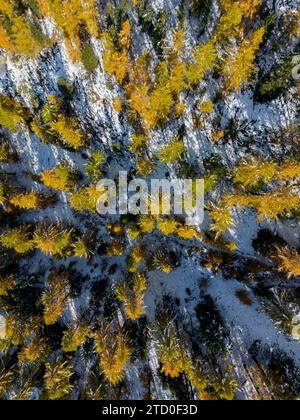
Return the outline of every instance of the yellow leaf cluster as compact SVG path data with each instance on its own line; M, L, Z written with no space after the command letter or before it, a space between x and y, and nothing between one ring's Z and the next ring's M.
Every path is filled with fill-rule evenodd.
M36 247L42 252L47 255L58 257L63 257L66 251L71 247L72 243L72 239L73 229L65 229L58 225L51 225L49 226L41 224L39 225L34 233L34 242Z
M226 62L223 68L223 75L225 78L225 88L228 93L232 91L237 92L244 86L251 82L251 77L255 74L256 70L254 63L256 53L259 49L261 43L265 32L265 28L261 26L261 28L252 33L248 40L243 40L241 45L239 49L234 58L230 57Z
M128 318L132 320L136 320L140 318L145 312L144 303L144 295L146 288L146 278L145 274L141 273L136 273L131 283L124 282L119 285L116 289L116 295L119 300L124 303L125 312Z
M102 196L103 192L97 190L97 185L90 185L90 186L83 188L78 191L73 193L69 199L70 206L76 211L80 212L87 211L94 213L96 212L98 199Z
M40 209L45 201L45 197L43 196L39 193L32 191L33 192L22 194L20 194L15 196L10 199L10 202L13 206L18 207L22 209Z
M211 206L210 212L209 213L214 222L210 229L214 232L216 233L216 238L223 234L231 227L235 226L235 223L232 216L229 208L225 206Z
M61 164L54 168L49 171L46 171L41 174L41 179L45 186L49 188L64 191L71 191L73 186L74 180L73 172L72 171L68 164Z
M70 383L70 379L73 374L72 367L67 361L63 362L57 360L50 363L46 363L45 367L46 371L44 376L45 386L46 391L50 400L60 400L64 398L69 395L73 388L73 387Z
M69 294L69 278L65 273L61 273L54 271L49 275L48 280L48 284L46 290L42 293L41 301L44 307L44 321L46 325L52 325L56 323L60 318L64 312L67 301Z
M132 351L127 338L122 330L118 329L111 324L104 324L94 336L96 350L100 356L100 366L106 378L112 385L116 385L124 380L124 372L125 366L131 355Z
M298 193L292 192L290 188L283 188L272 192L259 195L228 195L223 198L228 207L236 206L238 208L253 207L259 212L258 220L264 220L265 218L276 219L280 216L287 215L300 208L300 198Z
M298 253L296 249L291 249L287 247L283 248L277 248L278 253L277 255L280 261L280 263L279 270L284 272L287 274L288 278L296 277L300 276L300 256L299 251Z
M81 325L77 323L73 326L69 326L67 330L64 333L61 344L64 351L67 352L72 352L76 351L78 347L85 343L86 339L90 335L91 331L90 332L90 327Z

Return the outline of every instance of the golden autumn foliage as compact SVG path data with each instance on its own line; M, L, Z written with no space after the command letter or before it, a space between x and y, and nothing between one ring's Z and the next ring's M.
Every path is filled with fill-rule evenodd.
M177 119L178 117L178 119L184 116L185 111L186 109L186 105L184 103L180 102L178 102L177 104L176 102L175 109L175 115Z
M132 350L131 349L130 344L123 331L112 324L104 323L94 335L95 348L100 357L100 367L105 377L111 385L116 385L124 380L124 372L125 366L131 355Z
M86 165L86 172L90 179L94 182L98 182L101 176L102 176L102 172L101 168L102 166L105 162L105 155L103 151L96 151L91 154L91 157L89 161Z
M216 36L219 42L223 42L230 38L234 36L240 35L243 16L241 8L239 2L234 0L222 0L221 5L222 5L223 13L220 19L216 32Z
M300 208L300 198L298 193L294 192L289 188L282 188L272 192L259 195L225 195L224 200L228 207L235 206L240 209L248 207L253 207L259 212L258 220L264 220L265 218L276 219L280 216L285 216Z
M43 205L44 204L47 197L38 192L32 191L33 192L22 194L20 194L13 197L9 200L12 205L16 207L18 207L22 209L40 209Z
M65 41L69 56L74 61L80 61L81 57L81 46L80 31L83 23L84 24L89 35L94 37L98 37L98 16L96 4L93 0L37 0L38 5L43 15L51 17L55 22L59 34Z
M225 132L222 130L217 130L212 133L212 141L217 144L224 136Z
M18 345L23 344L26 338L28 331L28 325L24 325L24 324L18 317L13 314L11 314L6 317L5 328L5 338L9 340L13 345Z
M244 1L239 3L240 10L242 11L243 16L252 19L255 14L256 13L257 13L259 7L262 3L262 0L246 0Z
M139 226L143 233L152 233L155 227L155 220L152 216L144 215L140 217Z
M19 361L22 362L28 362L32 363L44 357L48 349L48 345L46 341L37 334L33 334L33 335L29 341L23 346L21 351L18 356Z
M14 373L13 369L5 370L4 369L0 371L0 398L3 398L8 391L11 386L13 385L14 377Z
M6 230L0 237L1 244L5 247L14 249L18 253L26 253L34 249L34 245L33 236L31 232L31 227L27 225L23 225L16 228Z
M53 271L48 278L47 286L45 290L42 295L41 299L44 309L44 321L46 325L52 325L56 323L60 318L64 312L67 301L69 294L69 279L65 272L61 272Z
M123 235L124 233L124 229L122 225L120 224L107 223L107 228L112 234L117 235Z
M205 113L209 114L213 112L214 108L213 102L211 100L207 100L209 101L206 101L200 104L199 108Z
M130 46L131 38L130 40L131 25L129 20L127 19L123 24L119 36L120 40L120 44L122 48L128 50Z
M237 36L243 37L244 28L243 25L243 20L247 18L252 19L255 14L257 13L258 9L262 2L262 0L245 0L241 1L237 0L221 0L222 15L218 24L215 37L220 42L224 42L232 37Z
M11 28L11 39L14 46L16 50L16 52L30 56L34 56L38 54L42 50L42 46L35 40L33 36L29 26L24 17L18 16L12 20L13 24Z
M129 20L128 20L123 23L122 29L119 34L119 40L121 47L121 52L116 49L110 36L107 32L102 35L103 44L104 42L105 51L103 59L104 67L107 72L110 76L115 76L118 83L123 84L124 81L128 74L130 64L129 60L127 56L127 52L130 45L130 32L131 28Z
M223 68L223 75L225 78L225 88L227 92L232 92L230 91L238 92L243 86L247 86L248 83L252 81L252 78L256 71L255 65L254 64L255 56L262 42L264 36L265 30L264 26L250 35L249 40L244 39L241 44L234 58L230 57L226 62Z
M140 231L138 227L134 225L132 225L127 228L128 237L129 235L130 239L134 240L138 239L138 236L139 238L141 232Z
M123 101L122 97L119 96L117 97L113 100L113 106L116 112L120 112L122 111Z
M156 269L165 273L166 274L170 274L173 270L173 266L169 253L165 251L166 250L161 248L156 251L156 252L153 259L153 264L155 268Z
M133 273L137 271L140 264L144 261L145 257L145 248L140 245L136 245L132 250L130 254L130 256L128 264L128 270Z
M213 41L208 41L207 43L202 45L195 48L193 55L194 63L189 64L187 71L187 75L189 82L191 86L197 86L204 78L206 72L213 69L217 59L217 55L215 46Z
M300 178L300 163L292 160L290 160L279 166L277 177L276 175L277 179L285 181Z
M146 278L145 274L141 273L136 273L133 278L131 282L123 282L117 286L116 291L116 295L119 300L124 303L125 313L129 319L134 320L138 319L145 313L144 302L144 295L146 288Z
M157 227L164 235L168 235L173 234L178 231L177 230L179 226L179 224L176 220L170 219L161 219L161 218L157 220Z
M96 213L97 203L98 199L103 195L103 192L97 190L97 185L90 185L90 186L83 188L76 192L72 194L69 200L70 206L76 211L80 212L87 211L92 213Z
M0 94L0 125L1 125L13 132L15 132L25 123L24 119L25 109L21 104L7 96Z
M211 218L213 219L214 223L211 227L211 231L215 232L217 238L221 235L225 233L229 228L235 226L235 223L229 208L225 206L215 206L211 205L209 213Z
M76 180L76 175L72 169L68 164L61 164L50 170L46 171L41 174L41 179L45 186L49 188L64 191L71 191L73 187Z
M153 81L150 75L149 66L149 53L144 53L134 62L128 54L128 50L130 46L130 24L126 20L119 35L119 39L121 46L121 50L117 50L114 46L111 38L107 33L103 35L103 40L105 48L104 61L104 66L108 74L116 77L117 82L124 86L128 105L134 118L138 116L142 119L144 129L148 130L153 127L160 126L167 122L172 112L173 105L175 105L175 114L179 117L183 114L184 110L183 104L177 108L177 104L180 103L178 99L181 92L188 87L187 73L187 67L182 57L182 52L185 35L184 31L180 29L175 32L173 39L173 45L167 55L166 59L159 63L155 72L155 80Z
M0 162L8 162L10 157L9 151L9 147L7 143L0 143Z
M6 189L4 184L2 183L0 183L0 204L3 205L5 204L6 200Z
M0 274L0 296L7 296L11 290L13 290L16 284L16 279L14 275L12 274L8 275L4 275Z
M9 35L7 33L2 25L0 25L0 48L2 48L8 52L10 52L11 53L16 51L16 48L10 39Z
M237 167L235 169L233 173L233 181L238 184L241 184L245 187L253 187L257 185L261 181L267 183L273 180L277 173L278 164L269 160L264 161L257 159L253 158L246 163L242 163Z
M296 277L300 276L300 254L296 249L285 247L286 248L281 248L277 247L277 256L280 262L279 265L279 270L287 274L288 278Z
M85 326L78 323L77 323L73 326L69 326L66 331L65 331L63 336L61 345L63 350L66 352L75 352L79 346L80 346L85 343L85 342L87 338L91 333L90 327L89 326Z
M10 314L6 317L5 328L5 336L12 344L17 346L24 343L29 335L31 334L33 330L37 329L40 324L40 318L36 317L24 319L20 319L16 314Z
M81 148L85 145L85 141L79 129L78 130L76 121L72 118L63 118L60 116L58 121L51 124L51 128L58 134L64 143L68 146L73 148L77 150Z
M144 261L145 256L145 252L144 248L140 245L136 245L132 250L130 255L133 260L138 263L142 263L140 262Z
M175 139L174 139L161 149L158 154L158 157L161 163L168 164L173 163L180 159L185 152L186 148L183 142L179 140Z
M70 248L72 244L72 239L73 229L65 228L61 226L57 225L46 225L41 224L37 228L34 234L34 242L36 247L42 252L47 255L58 257L64 257Z
M243 162L234 169L233 174L233 183L240 184L245 187L253 187L258 186L259 182L268 183L272 181L287 181L299 178L300 176L300 164L292 159L288 160L284 164L279 164L268 159L266 160L251 158L246 162Z
M91 253L90 245L91 245L88 239L84 237L80 237L74 242L73 247L73 255L76 257L82 258L83 257L88 259Z
M70 379L73 374L72 367L67 361L63 362L57 360L50 363L45 363L46 371L44 377L44 386L50 400L60 400L68 396L74 387L70 383Z
M47 97L47 102L43 107L40 113L41 125L36 119L31 125L32 130L41 138L47 140L49 136L53 137L65 146L77 150L81 148L85 145L85 140L78 126L76 119L72 117L65 116L62 108L63 102L58 96L52 95Z
M30 16L25 14L19 15L15 6L14 1L9 1L1 0L0 5L0 47L5 49L7 52L11 53L24 54L34 58L41 50L43 46L37 41L33 35L31 28L32 21L30 20Z
M196 238L201 238L201 233L199 232L194 228L190 226L183 226L183 225L176 228L175 234L180 238L186 240L190 240Z
M149 141L147 137L145 135L139 134L135 134L132 136L131 143L129 149L133 154L138 155L142 153L147 147Z
M177 342L178 341L171 337L169 337L160 344L160 360L162 364L161 372L165 374L165 376L169 376L172 378L177 378L182 373L183 369L183 361L181 349Z
M146 177L152 173L156 168L156 166L154 162L150 159L141 157L142 158L138 158L137 161L136 167L137 175L144 177Z
M181 374L185 374L193 387L197 389L199 395L204 392L208 385L208 382L199 366L193 362L187 350L187 346L183 339L176 330L174 326L171 323L164 331L159 341L159 358L162 365L161 371L165 376L169 376L172 378L178 378Z

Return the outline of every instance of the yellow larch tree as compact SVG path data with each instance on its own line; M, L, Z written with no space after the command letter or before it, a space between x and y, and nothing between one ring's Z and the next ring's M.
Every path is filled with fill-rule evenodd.
M97 209L97 203L99 199L103 196L103 191L99 191L97 188L97 185L92 185L83 188L73 193L69 199L70 206L76 211L80 212L87 211L93 213L95 213Z
M162 334L159 338L159 358L162 365L161 371L165 376L169 376L172 378L178 378L180 375L185 374L193 387L196 389L200 396L204 395L208 384L208 382L203 372L198 363L194 363L191 356L187 350L187 344L185 341L184 336L177 331L173 324L169 324L164 330Z
M32 363L38 360L43 358L47 352L48 348L48 344L47 341L36 332L31 335L30 340L26 342L21 351L18 355L19 362L28 362Z
M105 377L113 386L123 381L125 366L130 357L132 352L130 344L123 330L111 323L104 322L100 327L98 331L94 334L95 348L100 357L100 367Z
M258 9L262 2L262 0L221 0L222 14L216 30L215 38L220 42L223 42L235 36L239 36L243 39L244 30L243 21L247 18L252 20L258 10Z
M211 231L215 233L217 239L220 235L221 235L225 233L230 227L234 227L235 223L233 218L229 207L219 204L217 205L210 205L209 208L209 214L211 218L212 218L214 222L210 229Z
M224 201L229 208L235 206L239 209L250 207L255 208L258 212L258 220L263 220L267 218L278 220L277 219L281 216L287 215L300 208L300 199L299 194L287 186L271 192L258 195L251 194L229 195L228 194L224 196Z
M125 313L129 319L134 320L138 319L145 313L144 300L144 295L146 288L146 278L145 274L141 273L135 273L134 277L130 283L126 282L126 281L117 286L116 291L116 295L119 300L124 303Z
M48 171L44 171L41 175L41 179L45 186L51 189L54 189L62 191L70 191L73 189L76 179L76 175L70 166L66 163L63 163Z
M31 226L27 225L22 225L15 228L5 230L0 237L0 241L3 246L10 249L14 249L16 252L21 254L26 253L34 249L34 245L33 236L31 230Z
M28 55L29 56L34 56L41 51L42 47L35 39L32 34L30 27L30 16L22 15L18 15L17 10L14 6L16 2L11 0L0 0L0 24L1 28L0 33L0 47L5 49L9 52ZM6 25L8 21L10 25ZM9 29L5 28L9 27Z
M300 163L296 161L292 160L290 160L285 163L281 165L280 166L279 168L277 177L281 180L286 181L295 179L300 178Z
M203 79L207 71L208 71L213 69L217 59L217 54L215 44L213 40L207 41L207 43L197 47L195 49L193 52L193 57L194 63L188 65L187 74L189 82L191 86L197 86Z
M46 371L44 377L45 384L44 386L50 400L61 400L69 395L73 388L70 382L70 379L73 374L73 366L66 361L64 362L57 360L49 363L45 364Z
M121 47L121 51L118 51L114 45L111 37L108 33L104 33L102 37L103 42L105 49L103 60L104 66L105 69L110 76L115 76L117 82L122 85L129 71L130 63L127 55L131 40L130 39L130 34L131 26L129 20L128 20L123 23L122 29L119 34L119 39Z
M55 21L58 31L60 31L65 41L70 58L74 61L80 61L81 57L81 42L79 34L82 23L84 23L89 34L94 37L98 37L98 20L97 22L98 15L96 2L93 0L37 0L40 10Z
M61 272L53 271L48 278L47 286L41 297L41 301L43 305L44 309L44 321L46 325L52 325L56 323L60 318L64 312L69 294L69 279L66 273Z
M47 255L55 257L63 257L68 254L68 250L70 249L73 242L72 238L73 232L73 228L64 228L59 225L48 225L40 224L37 228L34 234L34 242L36 247L42 252Z
M287 274L288 278L296 277L300 276L300 253L295 249L286 247L284 248L277 247L277 257L279 260L279 270Z
M257 159L251 158L247 162L243 162L237 166L233 172L233 179L234 183L240 184L245 187L253 187L257 185L261 181L267 183L273 180L276 176L278 168L278 164L268 159L267 160Z
M83 345L90 334L91 334L91 330L89 326L84 326L77 322L75 325L69 326L68 327L63 336L61 346L62 344L62 349L66 352L75 352L79 346Z
M16 195L9 199L10 202L13 206L18 207L22 209L29 209L36 210L41 208L45 202L47 196L41 194L41 193L34 191L31 192L22 194L20 194Z
M3 296L7 296L11 290L13 290L16 284L16 279L14 275L13 274L7 275L9 274L4 275L0 274L0 297Z
M232 92L230 91L238 92L242 87L247 85L251 80L252 76L255 74L256 70L254 63L255 57L258 50L263 39L265 31L264 27L260 28L251 34L248 40L243 40L234 58L231 56L228 57L223 68L223 75L225 78L225 88L227 92Z

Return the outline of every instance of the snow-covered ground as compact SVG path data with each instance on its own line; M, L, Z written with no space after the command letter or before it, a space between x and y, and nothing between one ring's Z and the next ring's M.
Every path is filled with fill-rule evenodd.
M120 141L122 153L112 155L112 161L107 170L112 177L121 169L130 171L133 165L126 147L133 131L127 122L114 110L113 100L121 91L115 82L108 88L109 78L103 70L103 46L99 40L93 39L93 46L100 61L100 66L90 78L80 64L74 64L69 60L63 43L42 54L39 60L7 59L6 65L0 76L0 93L10 95L31 109L34 97L45 103L48 95L59 94L57 81L61 76L76 84L76 92L72 102L74 113L83 127L93 127L89 148L82 153L75 153L53 144L45 144L36 136L25 129L9 136L12 146L21 158L18 163L0 165L3 171L15 172L27 188L44 189L41 185L24 178L24 174L30 172L36 175L65 161L82 171L92 151L97 150L109 151L113 144ZM212 297L230 333L231 345L227 355L234 367L234 373L239 383L239 398L244 399L258 398L259 394L245 366L253 362L248 350L258 340L262 347L271 350L277 349L293 360L300 369L300 341L276 324L264 309L264 301L253 292L255 281L248 284L237 279L225 277L221 268L218 272L204 267L200 252L191 256L184 250L179 266L170 275L156 271L149 273L145 298L146 314L149 325L154 324L156 308L167 295L177 302L177 311L191 326L191 331L197 331L198 323L195 309L201 300L201 293L205 293ZM270 144L268 139L272 132L285 129L296 122L299 110L294 105L294 91L273 101L262 104L254 101L252 87L239 94L230 95L216 107L222 107L221 126L225 129L231 118L235 119L240 127L238 138L214 145L207 135L214 131L214 122L219 109L210 115L204 130L196 129L192 117L193 101L187 103L184 121L186 132L184 139L190 158L203 170L203 159L216 153L230 171L249 154L259 151L264 156L280 156L280 146ZM104 256L96 256L90 261L68 258L61 263L75 269L86 279L80 296L70 300L63 321L75 320L85 314L91 314L90 302L92 284L107 276L111 285L116 285L123 277L126 271L126 258L109 259ZM227 237L237 245L240 258L257 256L252 244L259 230L267 228L281 237L291 246L300 247L300 220L258 221L255 213L249 209L241 212L232 212L237 226L230 229ZM136 361L126 368L126 398L142 399L146 392L140 378L146 363L152 373L151 397L159 399L177 398L169 389L163 386L159 373L159 363L155 343L149 340L147 362ZM59 201L55 206L39 212L27 212L22 215L22 222L38 222L47 218L54 221L63 221L79 227L82 223L82 216L74 214L68 205L67 195L59 192ZM25 257L20 265L27 278L62 264L37 252L28 261ZM179 125L175 123L153 133L150 153L154 153L166 140L176 137ZM170 28L174 24L180 0L153 0L151 4L155 11L165 10L170 18ZM279 17L289 11L298 9L299 1L268 1ZM261 71L260 64L270 67L275 63L273 53L265 57L263 52L258 58L258 65ZM244 290L251 297L252 305L246 305L235 295L238 290ZM85 216L87 223L98 228L103 227L103 220L96 216ZM187 30L187 43L194 45L196 41L192 20ZM137 49L143 50L150 41L147 36L139 34ZM274 287L283 285L272 267L269 271L274 278ZM213 81L206 91L207 99L215 93L216 87ZM202 247L208 252L210 248L200 240L193 242L193 247ZM296 304L292 306L291 315L296 315L300 308ZM201 334L193 336L192 341L201 342ZM112 275L110 268L117 263L117 270ZM199 228L204 230L208 223L207 219ZM45 26L51 31L51 24L45 21ZM180 242L173 237L176 247ZM214 3L214 16L218 10ZM156 176L163 175L159 169ZM213 25L213 16L208 23Z

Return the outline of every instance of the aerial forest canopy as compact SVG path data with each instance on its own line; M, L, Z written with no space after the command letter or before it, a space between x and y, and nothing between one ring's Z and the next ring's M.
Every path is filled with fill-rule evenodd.
M300 398L300 140L299 112L300 48L300 0L0 0L0 400L287 400ZM118 185L120 172L126 172L129 180L140 179L151 185L152 180L204 180L204 219L188 225L185 215L175 214L173 206L168 214L151 214L151 197L147 195L148 214L99 214L98 203L104 196L97 183L106 178ZM162 190L158 206L161 211L167 198ZM193 203L200 194L193 190Z

